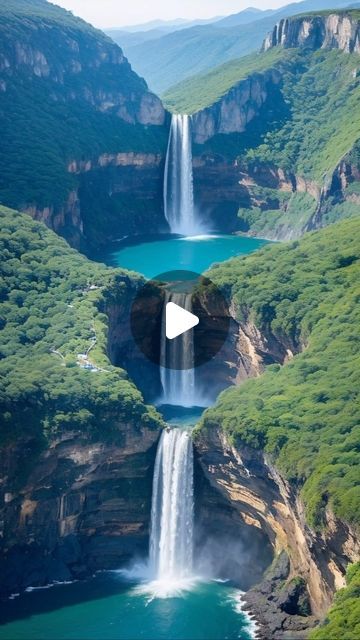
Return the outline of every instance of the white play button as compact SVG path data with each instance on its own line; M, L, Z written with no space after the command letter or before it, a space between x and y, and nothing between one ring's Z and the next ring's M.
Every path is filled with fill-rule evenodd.
M199 318L195 315L172 302L166 303L166 337L169 339L173 339L191 329L199 324Z

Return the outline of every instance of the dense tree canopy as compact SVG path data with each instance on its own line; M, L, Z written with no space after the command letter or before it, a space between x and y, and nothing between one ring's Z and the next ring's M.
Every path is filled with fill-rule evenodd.
M2 275L0 297L0 410L2 440L15 439L20 433L42 437L66 428L91 430L106 438L121 420L136 426L140 424L159 425L160 419L154 409L145 406L140 392L127 378L125 371L112 366L107 357L107 317L102 311L107 297L113 296L119 304L127 302L140 277L91 262L75 251L42 224L21 213L0 206L1 229L0 254ZM85 354L90 349L95 370L81 368L80 354Z
M299 487L306 506L308 520L316 529L324 525L324 510L328 505L342 520L358 525L360 520L359 461L359 333L359 286L360 220L354 218L331 226L319 232L308 234L299 241L281 245L272 245L242 259L234 259L211 269L211 279L223 288L234 301L239 321L252 321L263 332L285 342L296 354L285 366L272 365L259 377L222 393L216 406L205 413L200 427L207 429L221 427L234 442L265 451L295 486Z

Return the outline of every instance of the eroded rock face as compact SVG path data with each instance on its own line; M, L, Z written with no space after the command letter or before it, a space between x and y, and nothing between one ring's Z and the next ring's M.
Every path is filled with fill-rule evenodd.
M300 499L263 454L245 447L237 448L228 442L224 433L214 428L199 433L195 445L201 467L211 486L221 493L226 502L234 508L243 522L262 531L270 541L275 557L285 551L289 556L289 568L281 571L281 576L265 577L264 582L250 592L249 605L269 631L264 637L282 637L283 632L292 628L298 631L314 624L316 618L322 617L330 605L335 590L344 584L344 575L347 562L355 561L359 552L359 545L354 534L345 524L338 521L332 514L328 514L330 525L323 534L317 534L309 528L305 521L303 505ZM301 593L290 590L288 594L280 590L279 581L289 581L300 576L305 581L313 616L307 621L288 618L293 615L289 609L296 595L298 603ZM279 589L275 608L274 606L274 589Z
M31 441L20 441L2 451L1 504L0 514L1 524L0 550L1 590L7 594L30 586L47 584L53 581L85 577L97 570L115 568L134 555L147 553L151 498L152 475L158 432L142 427L136 429L120 423L116 441L107 442L102 439L91 439L80 433L68 433L61 438L53 439L45 450L38 455L36 464L26 479L22 481L27 456L35 456Z
M192 129L195 143L202 144L215 135L232 133L236 132L240 133L244 131L249 123L258 115L261 108L267 100L269 95L269 87L277 84L281 77L277 71L271 69L263 73L255 73L238 83L217 102L209 107L195 113L192 118Z
M91 253L112 242L129 235L136 235L140 233L153 233L169 230L164 217L163 198L163 185L164 155L152 153L121 152L112 154L106 153L93 160L69 161L68 170L75 178L78 186L70 192L66 203L59 209L52 207L39 208L35 206L27 207L26 211L35 219L43 222L58 234L66 238L70 245L87 253Z
M327 16L315 16L287 18L283 19L277 23L272 32L268 34L264 42L263 47L264 51L276 46L282 46L286 48L294 48L296 47L307 48L314 50L322 48L325 49L339 49L349 53L356 52L360 52L360 21L348 14L344 13L339 14L334 13Z
M9 37L4 44L6 45L0 55L0 70L10 79L18 73L28 73L52 83L51 101L64 100L64 93L68 101L84 100L100 111L116 113L120 118L131 124L156 125L164 125L166 115L160 99L148 90L146 82L135 74L120 47L104 35L90 28L76 30L72 32L55 24L49 25L45 20L36 24L36 28L24 29L24 40ZM107 82L110 75L117 77L117 82ZM83 85L76 79L84 76ZM53 55L57 48L61 55Z
M268 364L284 364L296 353L300 351L303 345L295 344L285 335L277 336L270 332L260 331L252 321L246 308L242 309L244 319L241 323L238 319L238 311L232 301L229 309L230 321L228 336L224 345L214 358L203 367L199 367L195 372L197 387L203 390L206 398L206 391L211 390L214 403L218 394L231 385L239 384L250 377L255 377L260 375ZM207 340L212 341L211 333ZM206 309L206 301L203 305Z

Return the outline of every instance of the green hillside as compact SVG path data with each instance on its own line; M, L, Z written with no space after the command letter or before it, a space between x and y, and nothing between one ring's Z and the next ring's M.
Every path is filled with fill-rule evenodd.
M359 295L360 220L352 219L333 225L290 244L269 246L244 259L234 259L211 269L211 279L223 288L234 301L238 321L250 320L262 331L284 341L299 353L284 366L270 365L263 375L223 392L214 408L206 410L200 429L222 428L233 442L265 451L295 487L301 490L309 523L319 530L324 524L324 509L328 505L342 519L357 526L360 520L359 461L359 412L358 393L360 388L359 369L358 329L360 320Z
M62 9L42 0L11 0L0 5L0 124L1 134L0 157L0 202L18 209L35 203L40 208L47 206L58 208L63 205L69 192L76 185L76 178L66 170L69 161L96 158L103 152L160 150L164 147L166 135L156 126L145 127L136 121L140 101L147 89L146 82L135 74L117 46L104 34ZM128 123L118 114L120 102L126 108L129 118L134 120L135 124Z
M287 170L297 172L314 180L321 181L325 174L334 168L343 156L350 151L360 136L360 74L355 73L360 66L359 54L346 54L339 51L324 51L308 52L292 49L274 48L265 53L255 54L221 66L208 74L182 83L166 94L164 103L171 109L191 113L215 103L233 86L246 77L269 68L276 68L282 75L281 91L276 105L272 100L265 108L265 113L252 124L260 135L252 138L258 143L254 147L246 134L238 136L238 154L243 162L251 166L259 162L270 163ZM277 110L284 117L272 123L271 129L267 128L266 110ZM215 150L221 149L221 140ZM210 147L214 143L210 141L206 146Z
M316 193L325 184L329 186L333 172L345 156L355 171L342 195L330 198L323 204L322 225L360 213L356 173L360 166L360 57L358 53L349 54L336 50L311 50L274 47L267 51L224 64L209 73L180 83L165 94L165 105L173 111L193 113L207 108L215 114L222 98L226 99L227 94L245 78L272 68L279 74L279 85L267 80L268 97L258 114L248 124L244 132L215 135L203 144L195 147L196 155L209 154L222 157L231 162L236 161L242 175L250 176L249 185L250 203L241 203L238 211L239 229L264 237L282 237L282 231L300 234L315 212L318 204ZM271 171L281 169L288 175L304 178L315 186L306 193L279 189L271 178Z
M334 603L327 615L325 622L318 628L310 634L311 640L357 640L360 636L360 563L356 563L348 568L347 575L347 586L336 593Z
M112 298L119 304L126 304L139 276L91 262L69 247L66 242L47 229L42 223L35 222L27 215L0 206L1 233L0 246L1 270L0 319L0 415L2 442L15 439L21 435L28 435L42 443L47 436L68 429L85 430L96 433L100 430L104 439L115 433L117 425L122 421L138 427L139 423L157 426L161 422L154 409L145 406L141 394L128 379L125 372L111 365L106 354L107 344L107 317L103 311L105 301ZM82 368L78 355L86 353L91 346L90 361L98 370L93 371Z
M274 48L265 53L255 53L226 63L203 75L196 75L175 85L165 92L162 97L164 104L170 111L181 113L193 113L209 106L216 102L241 80L256 72L264 71L278 62L291 56L291 52L278 48Z

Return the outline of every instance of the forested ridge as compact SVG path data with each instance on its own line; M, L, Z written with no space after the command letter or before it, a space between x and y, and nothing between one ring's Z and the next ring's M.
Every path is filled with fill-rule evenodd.
M1 271L2 275L0 297L0 397L1 437L3 443L21 436L27 436L41 441L68 428L97 433L103 438L111 437L118 423L123 421L137 428L140 424L159 425L161 421L155 409L146 406L138 389L128 380L126 372L111 365L107 356L107 316L103 311L106 300L125 305L140 280L138 275L92 262L70 248L67 243L39 222L35 222L27 215L0 206L1 233L0 244ZM87 361L78 357L89 352L89 362L95 369L81 367Z
M300 492L305 504L308 522L317 530L325 526L325 509L330 507L337 516L350 524L358 526L360 521L359 462L359 339L358 330L360 317L359 306L360 290L359 286L360 220L352 218L315 233L307 234L299 241L266 247L243 259L234 259L210 269L211 278L234 301L238 322L252 322L266 336L272 336L290 346L296 355L284 366L270 365L259 378L249 380L222 393L215 407L206 411L200 425L202 429L222 428L234 443L262 450Z
M21 209L31 205L42 207L52 206L57 210L65 204L68 193L77 186L76 176L68 171L70 161L96 160L101 153L148 151L156 152L163 149L166 141L164 132L157 126L144 126L138 121L141 99L147 91L146 82L133 71L119 48L104 33L59 7L42 0L11 0L0 5L0 124L1 130L0 163L0 200L2 204Z

